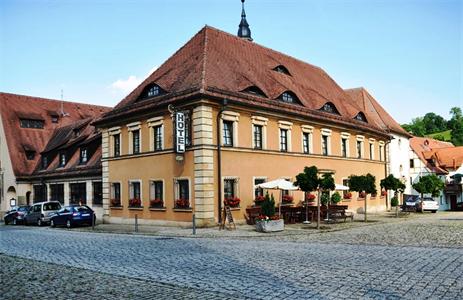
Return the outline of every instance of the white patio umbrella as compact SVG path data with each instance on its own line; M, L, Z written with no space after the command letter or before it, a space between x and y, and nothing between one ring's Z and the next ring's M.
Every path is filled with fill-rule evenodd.
M288 190L298 190L298 187L296 186L291 182L284 179L277 179L275 180L256 185L256 187L258 187L264 189ZM279 206L279 214L281 217L281 212L282 192Z
M349 190L349 187L341 184L335 184L335 190L337 190L344 191Z

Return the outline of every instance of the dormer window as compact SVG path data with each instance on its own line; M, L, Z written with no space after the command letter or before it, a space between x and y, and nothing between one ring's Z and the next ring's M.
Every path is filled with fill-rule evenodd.
M338 114L339 116L339 113L334 104L330 102L328 102L324 104L319 110L330 113L334 114Z
M282 93L278 99L279 99L284 102L294 104L300 104L300 102L296 95L293 93L289 91L285 91L287 92Z
M35 151L31 150L26 150L25 153L27 160L34 160L35 156Z
M79 137L81 133L80 130L81 129L75 129L73 130L74 134L74 137Z
M26 128L43 129L44 127L44 120L28 119L20 119L20 124L21 128Z
M51 122L54 123L58 123L59 117L58 115L54 115L52 116L51 117Z
M366 117L363 112L359 112L354 118L356 120L367 123L369 122L367 120Z
M143 99L145 98L149 98L158 96L164 93L164 92L160 86L156 84L152 84L148 86L147 86L142 94L141 98Z
M81 148L80 153L80 164L83 164L87 163L88 159L88 153L87 148Z
M66 154L64 153L60 153L59 158L59 167L64 167L66 164Z
M46 169L48 166L48 157L46 156L42 156L42 163L41 167L42 169Z
M277 72L285 74L291 76L291 75L286 67L282 65L278 65L280 66L275 67L273 70Z
M251 86L242 91L242 92L252 94L258 96L264 97L267 98L267 97L263 91L259 88L256 86Z

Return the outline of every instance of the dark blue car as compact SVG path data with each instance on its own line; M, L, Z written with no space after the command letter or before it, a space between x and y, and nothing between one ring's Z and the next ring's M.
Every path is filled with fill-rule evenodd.
M71 206L66 206L55 213L50 219L50 224L52 227L59 226L66 226L68 229L74 226L87 225L92 225L92 220L96 223L96 218L93 210L89 207L85 205L69 205Z

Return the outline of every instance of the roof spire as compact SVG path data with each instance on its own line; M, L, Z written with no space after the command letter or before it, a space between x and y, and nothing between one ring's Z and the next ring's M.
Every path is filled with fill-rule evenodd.
M245 0L241 0L242 4L241 22L240 22L239 26L238 35L240 37L248 40L250 41L254 40L251 37L251 31L249 27L249 25L246 19L246 15L244 7L244 4Z

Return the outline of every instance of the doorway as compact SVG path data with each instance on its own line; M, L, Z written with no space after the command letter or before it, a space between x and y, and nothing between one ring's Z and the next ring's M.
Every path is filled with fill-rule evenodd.
M454 195L449 195L450 197L450 210L457 210L457 195L453 194Z

